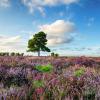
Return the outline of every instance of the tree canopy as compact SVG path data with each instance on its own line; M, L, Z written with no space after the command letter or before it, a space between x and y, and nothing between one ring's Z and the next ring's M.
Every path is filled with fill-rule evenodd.
M47 51L45 52L50 52L50 49L45 45L47 45L47 41L49 40L46 39L47 35L43 32L42 31L40 32L36 33L38 34L33 35L33 38L28 41L28 52L38 52L38 56L40 56L40 51L45 51L43 52Z

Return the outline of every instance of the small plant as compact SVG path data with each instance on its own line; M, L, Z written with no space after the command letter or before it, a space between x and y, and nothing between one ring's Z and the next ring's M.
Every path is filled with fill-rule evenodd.
M44 82L41 80L37 80L33 81L32 85L33 83L33 87L37 88L44 87Z
M41 72L51 72L53 68L52 65L48 64L49 65L40 66L36 66L36 69Z
M84 69L82 68L79 69L74 72L74 75L78 77L79 77L84 74Z

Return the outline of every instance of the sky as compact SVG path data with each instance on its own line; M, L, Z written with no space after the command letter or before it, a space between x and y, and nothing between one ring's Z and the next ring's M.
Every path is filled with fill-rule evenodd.
M100 0L0 0L0 52L13 52L11 51L18 52L23 52L26 54L31 54L36 55L36 53L29 53L25 52L27 51L28 40L31 39L34 34L39 32L40 31L44 31L47 35L48 42L47 46L51 49L52 52L58 53L63 56L100 56ZM43 53L42 51L42 55L49 55L49 53Z

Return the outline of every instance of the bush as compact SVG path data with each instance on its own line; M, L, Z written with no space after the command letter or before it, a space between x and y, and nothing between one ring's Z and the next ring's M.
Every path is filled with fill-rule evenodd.
M84 74L84 69L82 68L79 69L74 72L74 75L78 77L79 77Z
M49 65L37 66L36 65L36 69L41 72L51 72L53 68L52 65L48 64Z
M51 55L53 57L58 57L60 55L57 53L52 52Z
M51 54L51 55L53 58L55 54L54 53L53 51Z
M15 56L15 53L13 52L12 51L11 56Z

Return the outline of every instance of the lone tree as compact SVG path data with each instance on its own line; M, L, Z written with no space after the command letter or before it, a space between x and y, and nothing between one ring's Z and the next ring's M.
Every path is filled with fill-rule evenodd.
M40 56L40 51L45 51L43 52L47 51L45 52L50 52L50 49L47 47L46 46L47 42L46 35L45 33L41 31L41 32L38 33L32 36L34 37L28 41L28 52L38 52L38 56Z

